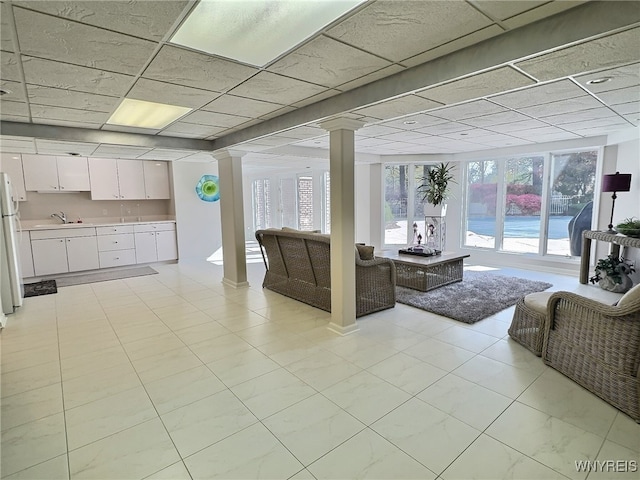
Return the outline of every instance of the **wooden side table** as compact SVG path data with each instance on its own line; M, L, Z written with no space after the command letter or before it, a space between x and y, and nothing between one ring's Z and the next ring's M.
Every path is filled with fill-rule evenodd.
M640 238L635 238L617 234L612 234L600 231L584 231L582 234L582 251L580 269L580 276L579 280L581 284L586 284L588 280L590 258L591 242L593 240L608 242L612 244L611 253L616 256L619 256L620 246L626 246L636 248L640 248Z

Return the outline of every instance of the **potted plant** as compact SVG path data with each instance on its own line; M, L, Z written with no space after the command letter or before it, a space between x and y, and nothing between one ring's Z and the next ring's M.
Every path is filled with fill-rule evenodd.
M617 232L630 237L636 238L640 238L640 220L633 218L626 218L623 222L619 223L616 227Z
M623 258L619 258L611 254L606 258L598 260L595 270L595 275L590 278L591 283L597 283L603 289L617 293L624 293L630 289L633 283L628 274L635 272L633 265L629 263Z
M440 164L432 166L422 180L422 183L417 187L417 191L423 194L422 202L424 203L425 215L441 216L445 216L446 212L446 206L444 202L451 197L451 191L450 184L455 184L453 172L455 165L441 162Z

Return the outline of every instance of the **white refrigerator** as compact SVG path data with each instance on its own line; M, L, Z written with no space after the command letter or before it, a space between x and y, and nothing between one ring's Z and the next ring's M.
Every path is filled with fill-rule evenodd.
M23 304L23 288L20 264L20 253L18 239L18 202L14 194L9 176L5 173L0 173L0 212L2 220L0 224L0 296L2 304L2 313L7 314L13 313L15 309Z

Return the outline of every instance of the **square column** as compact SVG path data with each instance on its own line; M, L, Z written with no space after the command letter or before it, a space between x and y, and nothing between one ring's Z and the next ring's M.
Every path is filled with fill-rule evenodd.
M244 222L242 173L241 155L226 150L218 152L214 152L214 156L218 161L220 197L221 225L223 257L223 283L236 288L249 286L247 279Z
M328 328L337 333L345 335L358 330L356 321L355 250L355 168L354 131L364 125L362 122L342 118L323 122L320 126L330 132L330 172L331 252L330 256L331 268L331 321Z

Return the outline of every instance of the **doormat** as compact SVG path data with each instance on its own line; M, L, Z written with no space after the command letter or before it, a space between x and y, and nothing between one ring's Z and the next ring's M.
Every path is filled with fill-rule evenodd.
M23 298L52 294L57 294L57 286L55 280L45 280L37 282L34 283L24 284L24 291Z
M157 274L158 272L147 266L139 267L86 274L72 275L59 278L57 281L58 286L61 287L92 283L136 277Z
M543 291L553 286L549 283L514 277L510 277L494 274L465 271L463 281L426 292L400 287L396 287L396 301L402 303L466 323L471 324L490 316L517 303L519 299L530 293Z

